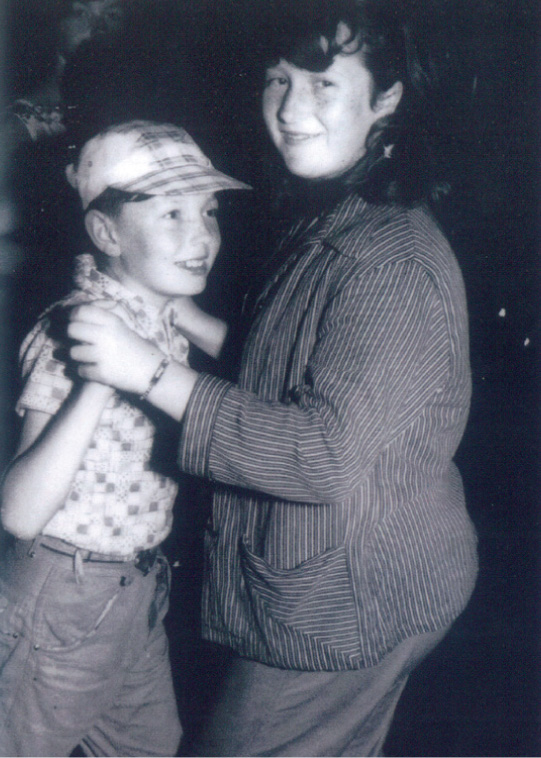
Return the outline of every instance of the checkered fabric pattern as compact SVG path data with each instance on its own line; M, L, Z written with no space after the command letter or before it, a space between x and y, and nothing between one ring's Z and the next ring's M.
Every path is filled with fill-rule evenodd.
M140 407L121 394L115 392L105 409L64 504L43 530L45 534L57 537L89 550L128 557L139 551L158 545L170 532L172 520L172 508L177 492L177 482L152 470L151 457L157 428ZM126 321L143 338L151 340L176 361L187 365L189 343L175 327L175 300L171 301L161 313L118 283L97 270L92 255L82 255L76 259L75 290L64 299L50 307L43 315L23 343L20 355L24 386L15 410L22 416L29 408L55 415L68 396L73 386L62 344L55 334L56 318L69 306L98 299L111 299L120 304Z
M81 152L78 162L67 167L66 176L71 185L78 190L84 209L108 187L131 193L157 195L176 195L210 193L226 190L251 189L249 185L232 178L216 169L185 130L172 124L162 124L146 121L132 121L112 126L87 142Z

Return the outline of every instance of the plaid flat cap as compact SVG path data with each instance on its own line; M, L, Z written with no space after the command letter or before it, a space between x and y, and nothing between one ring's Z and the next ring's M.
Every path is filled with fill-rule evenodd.
M155 195L170 195L197 194L232 189L252 189L249 185L232 178L216 169L185 130L172 124L163 124L139 120L116 125L107 129L91 139L84 146L76 163L66 167L66 175L69 182L79 193L84 209L108 187L132 193Z

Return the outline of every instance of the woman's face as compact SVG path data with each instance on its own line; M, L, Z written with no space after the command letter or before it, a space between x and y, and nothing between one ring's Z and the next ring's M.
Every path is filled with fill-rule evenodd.
M347 54L341 53L334 58L332 64L323 72L313 72L296 66L281 58L278 64L267 69L263 101L263 116L271 138L291 173L305 179L329 179L339 176L353 167L365 152L367 136L373 124L384 115L395 109L398 99L389 111L390 101L384 97L379 99L373 109L371 105L372 79L363 62L361 53L357 51Z

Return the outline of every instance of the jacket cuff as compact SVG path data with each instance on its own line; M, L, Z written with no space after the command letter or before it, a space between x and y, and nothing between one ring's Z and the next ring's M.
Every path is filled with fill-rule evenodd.
M210 476L209 460L213 434L216 418L224 396L231 387L231 382L203 373L198 377L189 401L184 418L179 447L178 464L181 470L187 473L206 478Z

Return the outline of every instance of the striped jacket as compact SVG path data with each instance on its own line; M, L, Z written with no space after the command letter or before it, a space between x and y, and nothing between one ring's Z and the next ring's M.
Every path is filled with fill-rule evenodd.
M463 433L469 408L470 384L466 304L462 276L447 242L428 211L373 206L351 195L293 244L289 253L260 296L245 347L238 385L201 374L190 400L180 444L180 467L215 482L213 515L206 534L206 572L203 600L204 636L271 666L306 670L342 670L374 665L405 637L445 627L462 611L473 589L477 569L475 533L465 508L461 479L452 459Z

